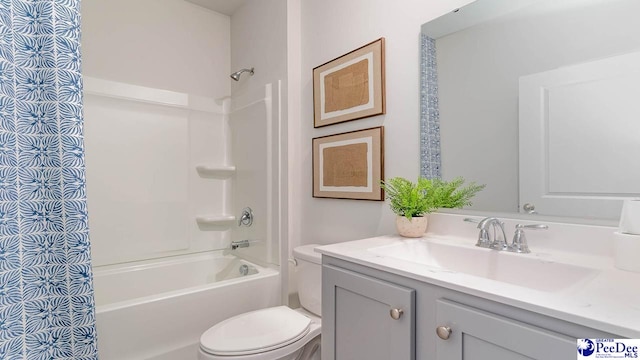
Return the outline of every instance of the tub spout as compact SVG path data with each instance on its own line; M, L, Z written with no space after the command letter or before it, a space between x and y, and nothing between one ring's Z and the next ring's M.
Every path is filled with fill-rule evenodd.
M248 240L244 240L240 241L235 241L231 243L231 249L234 250L241 248L248 247L249 245L249 244Z
M239 240L237 241L232 241L231 244L230 248L231 250L235 250L239 248L244 248L248 247L253 243L257 243L262 241L260 240Z
M249 247L250 243L249 240L242 240L238 241L232 241L231 244L231 250L235 250L239 248L244 248Z

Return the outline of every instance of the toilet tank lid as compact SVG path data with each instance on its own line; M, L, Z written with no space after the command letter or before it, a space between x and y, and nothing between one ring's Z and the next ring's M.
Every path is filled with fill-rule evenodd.
M313 250L322 245L316 244L310 244L308 245L304 245L293 248L293 254L295 259L303 260L320 265L321 263L321 254Z

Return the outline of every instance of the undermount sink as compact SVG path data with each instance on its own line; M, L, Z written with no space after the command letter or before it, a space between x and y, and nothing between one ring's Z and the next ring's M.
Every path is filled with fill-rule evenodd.
M532 254L519 254L504 252L471 246L444 243L421 239L419 240L404 240L400 243L372 248L368 250L374 254L425 265L431 267L470 275L547 292L560 291L576 285L596 275L598 271L595 269L568 264L553 262L536 257Z

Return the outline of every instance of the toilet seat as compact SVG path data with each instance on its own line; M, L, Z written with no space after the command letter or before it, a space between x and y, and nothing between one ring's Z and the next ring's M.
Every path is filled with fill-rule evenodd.
M312 319L286 306L279 306L242 314L228 319L219 323L208 330L201 336L200 346L203 351L209 354L221 356L242 356L263 353L287 346L305 337L310 331Z

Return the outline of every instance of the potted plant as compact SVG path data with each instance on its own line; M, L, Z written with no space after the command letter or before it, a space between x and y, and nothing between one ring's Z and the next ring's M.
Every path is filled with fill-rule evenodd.
M428 220L428 214L440 208L460 208L471 205L471 200L477 192L484 189L485 185L478 185L473 182L463 187L465 181L461 176L449 181L418 177L417 184L401 177L395 177L386 181L381 181L381 185L385 192L385 196L390 202L391 209L396 215L396 226L399 234L406 237L421 237L426 231Z

